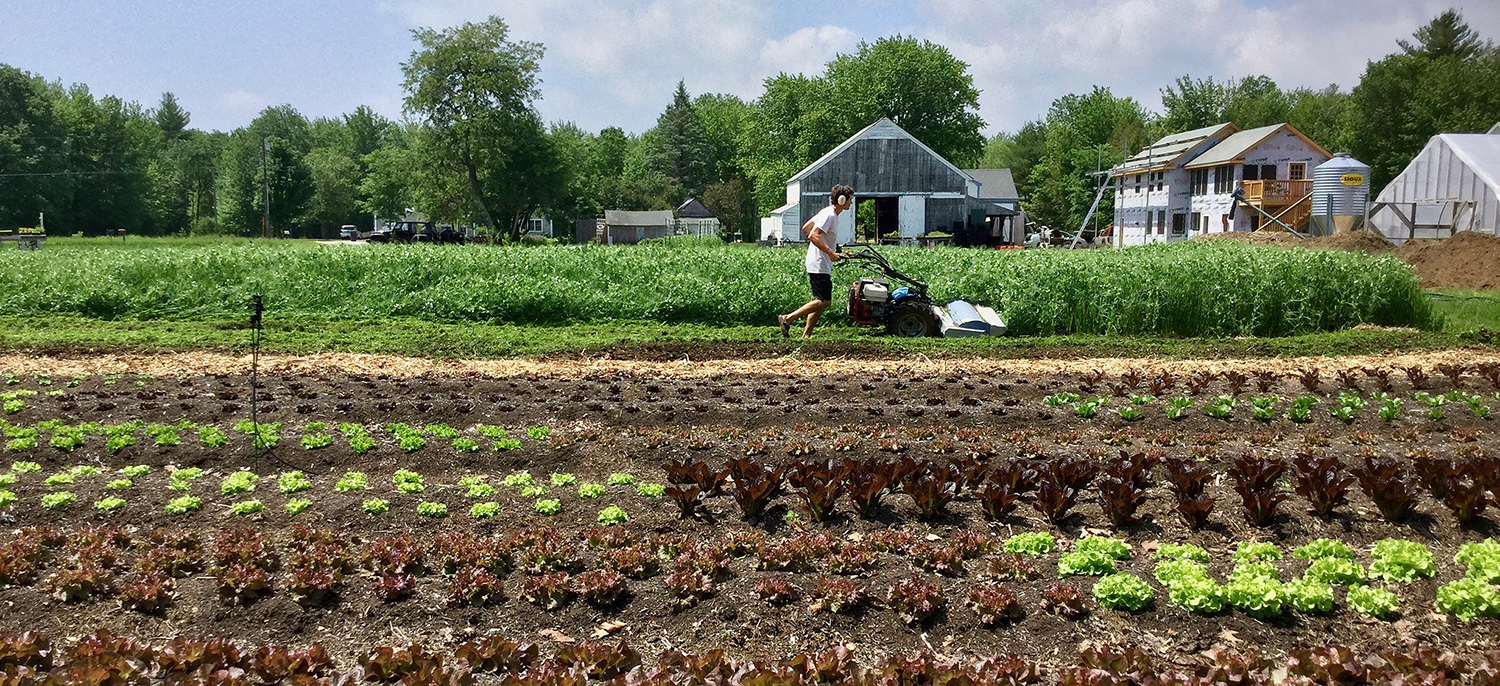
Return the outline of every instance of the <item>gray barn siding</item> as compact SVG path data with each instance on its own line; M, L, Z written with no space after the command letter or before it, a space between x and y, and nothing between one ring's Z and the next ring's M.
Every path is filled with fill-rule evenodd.
M926 202L926 227L927 231L953 232L953 222L967 222L967 200L963 198L928 198Z
M800 209L800 225L828 204L828 192L835 184L854 186L857 199L902 193L966 193L968 180L911 140L879 138L860 140L802 179L803 199ZM952 221L964 219L963 199L929 199L927 213L929 228L943 227L950 231Z

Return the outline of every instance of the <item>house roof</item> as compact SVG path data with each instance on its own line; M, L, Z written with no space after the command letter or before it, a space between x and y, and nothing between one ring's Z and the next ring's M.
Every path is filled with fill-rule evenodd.
M1494 135L1500 135L1500 123L1497 123L1489 129L1488 133Z
M1214 137L1222 138L1226 135L1239 131L1238 127L1231 123L1223 123L1165 136L1109 171L1113 177L1171 168L1207 140Z
M676 211L678 218L704 219L715 218L714 214L696 198L691 198L678 207Z
M1332 154L1286 122L1238 132L1228 137L1187 164L1185 168L1193 169L1233 163L1242 160L1243 156L1283 130L1289 131L1300 138L1316 151L1331 159Z
M606 210L605 215L605 223L610 226L644 226L655 227L664 226L671 223L673 219L673 213L669 211L628 211Z
M1008 200L1018 200L1019 196L1010 169L970 169L963 172L980 183L980 197L985 199Z
M890 118L882 118L849 138L787 180L788 184L799 181L818 169L862 139L883 139L904 138L913 142L930 155L941 162L955 173L966 179L970 178L967 174L896 124ZM857 194L859 189L855 189Z

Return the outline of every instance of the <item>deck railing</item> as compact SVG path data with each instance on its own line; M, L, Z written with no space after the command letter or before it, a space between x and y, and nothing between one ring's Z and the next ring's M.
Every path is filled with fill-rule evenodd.
M1312 191L1313 180L1308 179L1302 180L1248 180L1242 182L1245 201L1261 205L1284 205L1297 202Z

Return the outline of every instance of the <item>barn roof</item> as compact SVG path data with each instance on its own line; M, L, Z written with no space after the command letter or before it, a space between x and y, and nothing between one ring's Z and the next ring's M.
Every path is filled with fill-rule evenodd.
M606 210L605 215L606 224L610 226L631 226L654 227L664 226L671 223L673 219L673 213L669 211L628 211Z
M1460 176L1450 173L1431 173L1443 167L1436 158L1441 156L1441 148L1445 148L1495 196L1500 197L1500 135L1482 134L1440 134L1433 137L1415 159L1382 190L1377 199L1381 202L1403 202L1454 199L1472 199L1475 193L1469 193Z
M691 198L677 208L676 213L679 218L704 219L715 218L715 215L701 202L695 198Z
M822 167L861 140L872 139L888 139L903 138L911 141L932 157L938 160L961 177L969 178L967 174L896 124L889 118L882 118L854 135L788 179L788 184L801 180ZM860 189L855 189L857 194Z
M1222 140L1224 136L1238 132L1239 128L1231 123L1221 123L1210 126L1168 135L1156 141L1149 146L1111 170L1113 176L1141 173L1171 168L1209 138L1218 137Z
M1286 122L1237 132L1203 153L1185 166L1190 169L1207 167L1240 161L1243 156L1253 150L1261 144L1283 130L1289 131L1300 138L1316 151L1331 159L1332 154Z
M1020 199L1010 169L968 169L963 172L981 184L979 197L984 199L1013 200Z

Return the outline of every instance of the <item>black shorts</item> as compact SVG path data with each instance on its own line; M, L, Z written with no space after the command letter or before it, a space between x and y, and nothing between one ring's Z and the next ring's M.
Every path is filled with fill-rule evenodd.
M832 285L831 274L823 273L808 273L812 296L815 300L832 301Z

